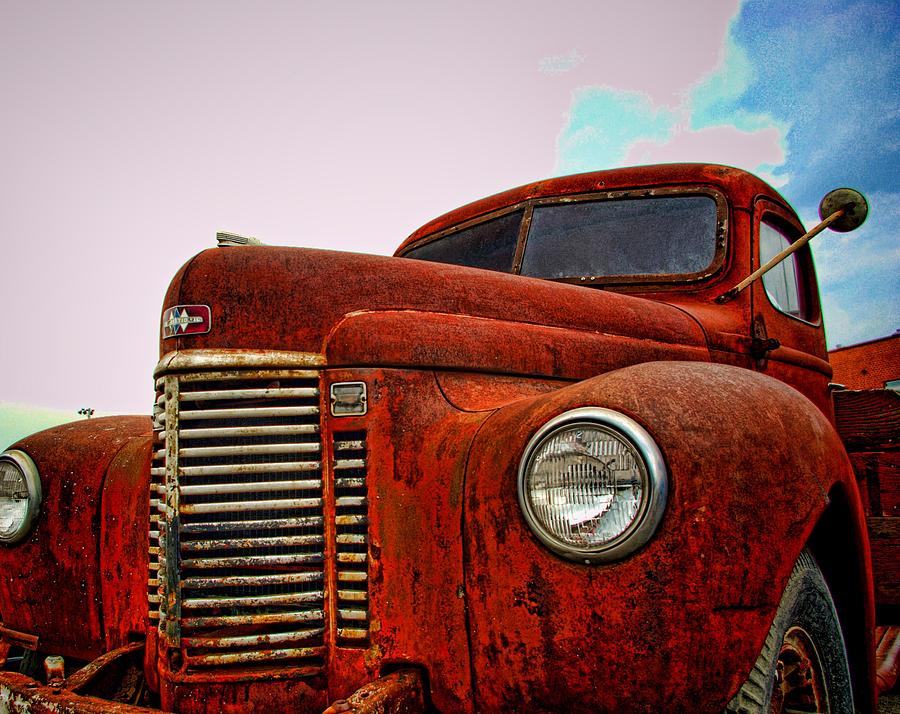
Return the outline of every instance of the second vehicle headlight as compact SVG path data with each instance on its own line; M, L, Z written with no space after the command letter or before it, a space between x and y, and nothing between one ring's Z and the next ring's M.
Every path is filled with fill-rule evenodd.
M604 408L580 408L562 414L546 423L532 438L527 446L519 469L518 496L527 522L538 538L553 551L565 558L591 563L621 559L646 543L656 529L665 507L667 492L667 474L660 450L645 429L625 415Z
M27 454L16 449L0 454L0 544L11 545L20 541L29 531L32 523L38 512L42 496L40 479L35 464Z

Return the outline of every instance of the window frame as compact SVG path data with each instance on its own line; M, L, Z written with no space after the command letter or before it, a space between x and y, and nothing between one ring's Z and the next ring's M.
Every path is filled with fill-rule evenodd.
M758 278L759 287L769 306L779 314L808 326L818 327L822 326L822 311L816 287L816 279L813 260L809 244L808 243L786 258L779 265L788 260L794 260L798 305L801 315L795 315L786 311L774 302L764 282L765 275ZM767 202L758 205L758 217L754 224L755 259L757 266L763 265L761 250L761 227L765 224L778 231L792 246L805 232L804 227L793 219L787 211L781 210L779 206Z
M527 199L491 212L486 213L422 238L405 248L400 257L406 257L410 251L481 223L487 222L519 210L523 211L511 270L508 274L520 275L534 209L541 206L612 200L636 200L663 197L694 196L707 196L714 201L716 208L715 246L711 263L702 270L687 274L638 274L611 276L580 275L561 278L533 278L556 282L594 286L680 284L690 284L704 281L720 272L724 266L728 246L729 212L727 199L721 191L709 186L668 186L654 188L628 189L561 196L552 196Z

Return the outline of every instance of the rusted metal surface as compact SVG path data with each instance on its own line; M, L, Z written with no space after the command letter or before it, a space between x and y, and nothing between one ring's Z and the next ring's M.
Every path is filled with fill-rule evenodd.
M43 685L27 676L11 672L0 672L0 712L12 714L152 714L159 711L129 704L123 704L77 694L61 686Z
M151 437L147 435L133 439L123 447L110 464L102 487L99 531L100 562L102 566L100 585L103 611L105 650L113 650L125 646L137 637L143 639L146 629L146 579L147 565L148 475L150 463Z
M651 192L661 186L722 194L716 273L691 284L622 285L602 290L420 261L319 251L252 246L207 251L187 262L171 284L163 305L211 305L211 332L166 339L156 375L158 439L151 448L148 419L92 420L35 435L17 445L39 463L46 502L32 535L18 548L0 550L0 608L6 626L40 637L40 652L90 660L140 635L151 603L143 672L164 709L189 713L256 711L321 712L324 708L433 705L438 711L561 710L721 710L752 667L796 556L814 535L824 573L838 573L837 610L848 612L848 641L860 709L865 710L874 676L870 569L865 528L855 479L831 422L830 378L817 295L807 296L807 321L777 311L757 284L723 306L714 297L759 265L755 244L764 215L802 234L798 218L768 185L736 169L699 164L593 173L534 184L466 206L423 227L404 245L522 202L595 193ZM616 409L640 423L660 445L670 476L668 505L656 534L640 551L617 563L589 566L562 561L537 542L517 506L515 476L524 446L543 423L567 409L588 406ZM364 382L367 413L336 417L328 407L331 384ZM2 674L9 700L37 688L39 695L9 708L37 712L51 694L68 707L83 700ZM250 414L298 428L269 444L273 423L240 424ZM764 325L772 349L754 351L754 324ZM126 710L85 700L84 712ZM813 281L807 249L799 250L798 262ZM63 589L67 607L45 607ZM316 382L284 386L295 377Z
M629 711L651 711L661 700L674 710L717 711L744 679L761 646L785 582L835 482L852 486L849 464L832 427L804 398L780 383L749 371L704 364L654 363L619 370L498 411L480 432L472 453L467 481L466 580L478 708L485 710L533 709L622 710L621 692L628 692ZM514 470L523 444L545 420L572 407L597 404L629 414L646 426L667 457L673 493L657 537L630 559L605 567L560 563L528 530L515 499ZM742 444L740 449L721 449L728 442ZM702 392L703 410L692 406Z
M146 644L142 641L131 643L110 651L99 657L68 677L65 682L65 688L74 692L78 692L91 686L92 682L103 675L104 671L115 666L123 660L131 658L137 653L142 653Z
M324 638L322 647L298 650L259 629L275 615L248 614L240 624L232 614L206 620L220 628L220 635L189 636L182 626L179 651L168 638L159 641L160 690L164 707L197 712L196 693L202 691L207 702L220 702L238 693L273 710L321 711L328 700L346 696L377 676L387 662L421 663L437 675L431 696L449 710L471 709L465 621L462 598L461 491L467 443L485 415L462 415L444 401L432 373L385 370L353 370L356 380L364 380L368 388L368 412L364 415L332 417L326 410L321 413L321 454L314 455L323 466L321 505L310 503L324 521L324 567L325 629L313 633ZM235 585L277 577L304 577L318 566L311 563L281 566L285 574L238 575ZM331 383L351 381L342 370L327 370L319 387L322 404L326 404ZM419 632L424 623L441 635L441 648L422 641ZM227 584L228 578L190 575L192 586ZM323 660L319 667L296 667L291 661L312 655ZM181 564L203 552L180 547ZM212 650L223 647L221 654L191 655L198 648ZM441 443L430 441L431 427L441 430ZM182 600L182 622L188 622L189 602ZM236 625L245 626L244 634L225 634ZM409 424L427 424L430 430L410 429ZM179 653L178 667L171 665L173 653ZM303 697L297 695L298 678L302 681Z
M388 675L363 686L349 697L332 703L322 714L340 714L346 712L357 714L419 714L425 711L425 701L422 678L420 672L414 669L406 669Z
M14 645L33 650L37 649L39 642L39 638L35 635L29 633L21 632L6 626L0 622L0 643L4 643L8 645Z
M39 637L42 651L89 660L107 650L103 612L103 579L107 567L116 567L113 563L101 562L99 545L102 514L101 494L109 466L123 448L134 439L146 438L150 424L148 417L110 417L79 421L32 435L15 446L31 455L38 467L43 488L43 505L31 534L17 547L0 549L0 608L5 626ZM128 559L138 555L130 552Z

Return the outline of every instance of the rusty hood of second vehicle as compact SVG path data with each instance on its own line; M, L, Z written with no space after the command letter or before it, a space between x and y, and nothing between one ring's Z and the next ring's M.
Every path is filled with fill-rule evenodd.
M209 305L212 314L209 333L160 339L161 356L176 350L212 349L294 351L319 355L328 366L368 366L454 369L579 379L622 366L657 359L710 360L706 340L698 323L679 308L644 298L472 268L390 257L299 248L251 246L210 249L194 257L174 276L162 310L180 305Z

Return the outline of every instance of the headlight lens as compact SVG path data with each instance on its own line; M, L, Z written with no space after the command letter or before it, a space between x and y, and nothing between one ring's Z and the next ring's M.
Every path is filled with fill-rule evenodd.
M38 471L32 459L24 452L12 450L0 454L0 544L11 545L17 543L27 534L38 512L41 499L41 486Z
M657 527L665 507L667 488L667 475L661 453L653 440L641 426L624 414L601 408L582 408L567 412L551 420L536 433L527 446L519 470L518 495L526 520L539 539L552 550L565 558L592 563L621 559L646 543Z

